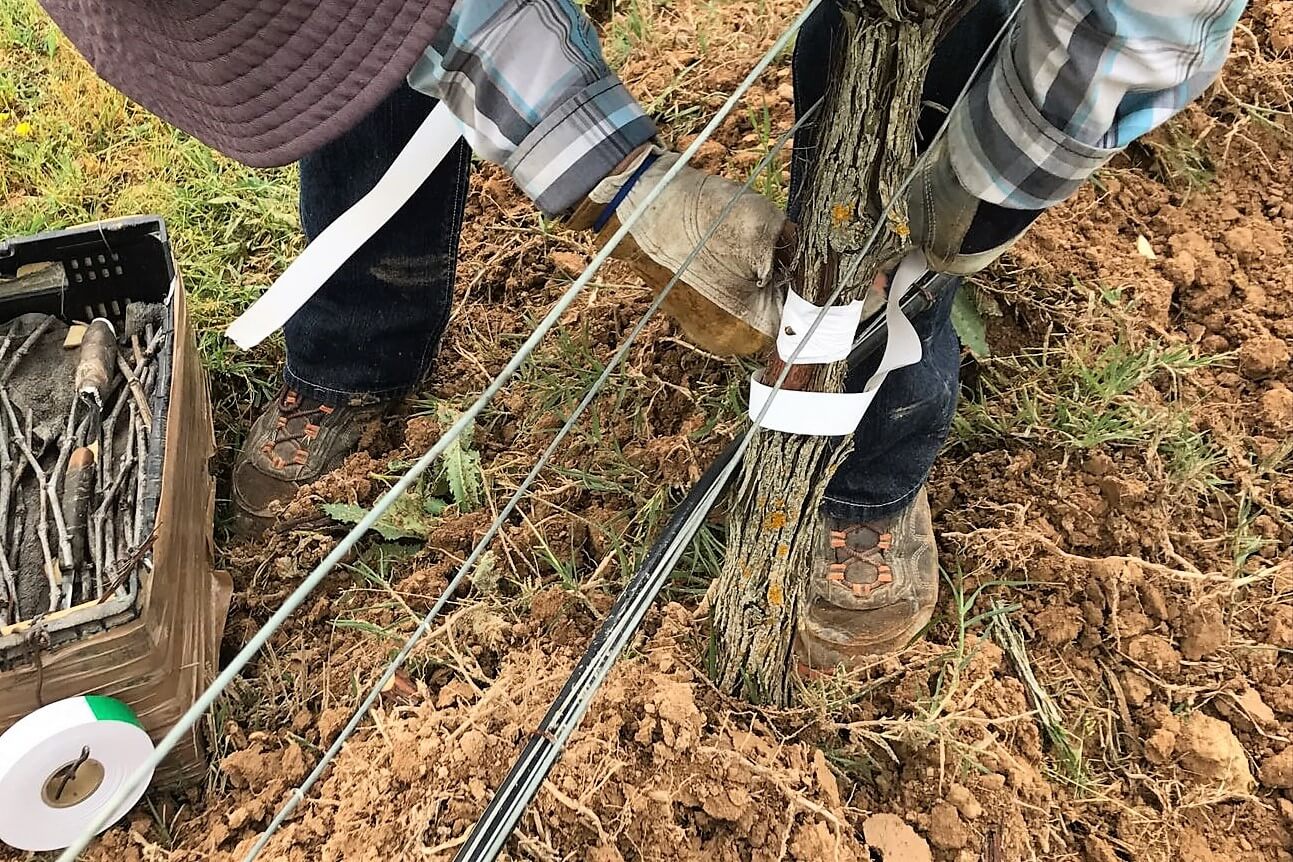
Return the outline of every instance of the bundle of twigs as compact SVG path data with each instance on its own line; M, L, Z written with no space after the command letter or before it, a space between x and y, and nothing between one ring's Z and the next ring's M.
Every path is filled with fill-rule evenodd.
M133 302L126 307L122 334L106 318L70 327L51 315L27 314L4 325L0 337L0 624L10 624L134 590L140 567L147 564L148 533L144 506L153 421L149 400L158 375L156 358L164 336L164 306Z

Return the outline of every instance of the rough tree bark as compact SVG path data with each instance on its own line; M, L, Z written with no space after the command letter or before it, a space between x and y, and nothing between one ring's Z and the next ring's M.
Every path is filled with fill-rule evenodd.
M865 255L860 252L878 217L916 161L915 130L925 74L939 36L949 28L959 0L844 0L846 26L840 61L819 128L816 168L808 183L791 278L801 295L821 306L842 280L841 304L863 296L884 263L905 251L905 208L896 203L876 246ZM758 702L785 705L792 701L792 650L795 627L806 598L811 555L819 521L818 510L827 481L850 447L831 444L828 438L799 436L759 429L746 454L729 516L728 553L714 594L712 623L716 650L716 676L720 687ZM785 383L790 388L817 391L841 391L846 364L795 367ZM774 383L781 366L776 358L764 372L764 382Z

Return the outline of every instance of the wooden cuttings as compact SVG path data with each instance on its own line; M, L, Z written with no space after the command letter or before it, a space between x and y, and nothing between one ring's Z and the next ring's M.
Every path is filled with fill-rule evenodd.
M68 340L69 326L52 315L26 314L0 326L0 526L0 625L10 625L135 589L146 558L140 551L152 532L144 514L143 473L149 463L152 417L147 401L158 377L156 356L164 333L154 323L157 312L129 314L129 321L144 321L139 332L117 332L110 322L100 319L88 323L81 338ZM131 351L132 343L143 343L137 355Z

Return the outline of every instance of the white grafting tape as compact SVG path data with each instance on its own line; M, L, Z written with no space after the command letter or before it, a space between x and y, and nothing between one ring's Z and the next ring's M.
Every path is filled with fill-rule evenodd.
M252 306L230 325L226 334L242 349L253 347L284 325L299 308L379 229L413 196L462 136L462 126L443 101L435 107L372 190L329 225Z
M0 736L0 841L20 850L45 851L61 849L71 844L94 821L124 782L150 755L154 746L130 707L112 698L96 696L66 698L27 714ZM126 814L144 792L144 787L119 806L107 821L108 826Z
M827 393L783 389L775 393L755 375L750 380L749 415L762 427L787 433L821 436L842 436L853 433L889 372L919 362L922 356L922 345L914 327L902 312L901 299L915 282L928 271L923 253L911 252L902 261L889 286L885 312L887 332L885 350L878 367L860 393ZM813 318L809 317L802 331L807 332ZM794 359L797 364L803 361L803 353ZM856 328L849 333L850 346ZM758 420L766 404L769 409ZM809 345L817 339L814 332Z
M852 348L864 305L863 300L855 300L845 305L828 307L819 324L794 360L794 364L817 364L841 361L847 358ZM790 288L783 307L777 341L778 354L783 361L788 361L807 334L822 308L806 300Z

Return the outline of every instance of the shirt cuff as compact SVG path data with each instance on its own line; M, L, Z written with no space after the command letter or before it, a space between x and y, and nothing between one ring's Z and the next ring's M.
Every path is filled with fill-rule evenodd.
M655 137L656 126L616 76L608 75L577 92L547 115L524 139L504 165L522 190L548 215L561 214L574 207L632 152Z
M503 166L532 200L548 215L562 214L576 204L636 148L655 137L655 126L606 64L592 24L572 0L457 0L447 21L408 76L410 86L446 103L463 125L463 133L476 155Z
M1071 196L1094 171L1121 150L1088 145L1057 129L1042 115L1022 82L1010 49L1000 52L991 75L980 79L948 120L948 148L954 170L964 189L979 199L1011 209L1043 210Z

